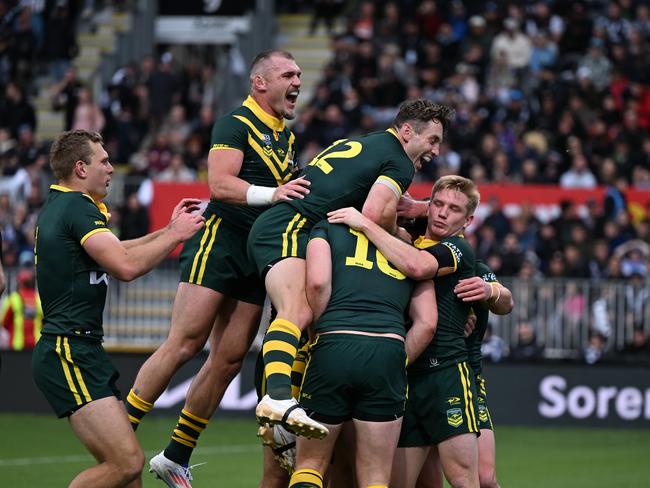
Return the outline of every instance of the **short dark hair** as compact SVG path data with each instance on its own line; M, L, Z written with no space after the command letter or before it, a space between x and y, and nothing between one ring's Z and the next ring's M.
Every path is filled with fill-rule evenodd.
M435 104L429 100L425 99L406 100L400 105L398 113L393 122L394 128L399 129L403 124L407 122L411 124L416 132L420 132L429 121L436 120L442 124L444 132L446 131L455 112L452 108L443 105Z
M92 150L90 146L90 142L103 144L103 138L99 133L83 130L62 132L52 145L50 151L50 165L57 179L60 180L67 179L71 175L76 162L80 160L90 165L92 154Z
M291 60L296 61L293 55L287 51L279 49L269 49L261 52L257 54L251 63L250 68L250 74L251 78L256 75L260 71L262 71L261 66L273 56L279 56Z

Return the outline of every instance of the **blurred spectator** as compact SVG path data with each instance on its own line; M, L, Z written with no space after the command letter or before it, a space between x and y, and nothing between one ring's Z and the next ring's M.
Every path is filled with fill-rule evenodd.
M77 77L77 70L73 67L68 67L59 82L52 87L52 105L54 110L63 110L65 119L65 129L70 130L73 124L75 111L79 100L79 92L83 87L83 83Z
M78 102L75 108L72 126L71 130L85 130L102 133L105 123L105 118L100 108L93 100L91 91L85 87L81 87L78 92Z
M638 325L633 328L631 341L629 342L620 350L619 359L626 362L649 365L650 363L650 337L641 325Z
M178 77L172 69L173 55L169 52L165 52L161 57L159 63L148 77L146 83L149 93L150 113L153 119L153 123L157 127L161 124L163 119L169 111L172 105L180 100L180 85Z
M493 327L491 323L488 323L481 347L481 354L483 359L492 362L499 362L509 354L502 338L493 334Z
M140 204L136 193L132 193L127 198L126 204L120 210L120 219L119 236L121 240L135 239L146 235L149 231L149 216L148 209Z
M184 164L182 152L174 152L171 157L170 163L168 167L157 175L155 179L159 181L176 182L190 182L196 180L196 173Z
M501 241L510 230L511 225L509 220L504 213L498 197L493 196L489 198L488 203L490 209L489 214L486 218L483 223L486 226L492 227L494 229L497 241Z
M326 28L328 34L332 34L334 22L340 11L344 3L344 0L315 0L313 3L313 16L310 25L310 29L309 31L310 35L314 35L317 30L320 23L323 22Z
M597 180L589 168L587 158L582 154L575 154L572 159L572 163L570 169L561 175L560 180L560 186L567 188L593 188L597 185Z
M52 1L48 1L49 7L45 10L48 14L45 24L45 43L46 57L50 62L52 71L55 81L62 80L66 72L70 67L71 61L78 53L78 46L76 40L76 31L73 19L67 2Z
M33 256L25 258L21 257L20 268L17 275L17 290L7 295L3 300L0 312L1 325L6 333L0 335L0 339L4 336L6 343L0 346L17 351L27 349L33 349L40 336L43 314L36 286Z
M532 323L528 320L524 319L519 322L517 326L517 341L510 349L510 353L508 357L513 360L520 361L533 361L542 358L543 347L538 344L535 329Z
M588 364L594 364L600 360L603 356L605 351L606 343L606 338L601 335L597 333L593 333L589 335L589 340L587 346L583 349L582 353L584 361Z
M519 21L511 17L507 17L503 23L504 30L494 38L491 48L491 55L494 60L503 53L507 66L515 70L520 70L528 65L532 48L530 40L527 35L521 32L520 28Z
M18 137L20 127L27 126L33 131L36 127L36 117L34 108L25 97L23 91L19 86L12 82L8 84L5 89L5 97L0 100L0 127L7 128L14 139Z
M578 77L584 77L590 80L598 91L604 90L609 84L612 65L610 61L606 56L604 50L604 42L600 39L594 38L591 42L588 52L581 60L578 65Z
M589 271L589 278L594 281L604 280L607 276L607 270L609 262L609 248L607 242L602 239L598 239L593 245L588 265Z

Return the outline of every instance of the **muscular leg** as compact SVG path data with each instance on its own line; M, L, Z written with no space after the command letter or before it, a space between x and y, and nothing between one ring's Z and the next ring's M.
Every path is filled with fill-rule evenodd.
M78 488L91 486L99 488L121 486L138 487L142 486L140 477L144 461L144 455L135 435L129 423L124 405L116 397L107 397L90 402L69 417L70 424L75 434L98 461L98 464L80 473L70 484L70 488Z
M393 471L391 479L391 488L414 488L430 449L429 445L420 447L398 448L395 454L393 464Z
M387 487L391 476L391 469L402 422L402 417L397 420L384 422L372 422L353 419L356 432L356 471L358 485L363 487L374 485Z
M356 452L355 431L352 421L346 421L343 425L341 432L336 441L328 476L326 478L329 488L356 488L356 483L354 471L354 462L356 457L355 450Z
M289 487L319 487L319 485L312 481L306 483L302 479L304 473L315 472L319 473L321 481L320 488L322 485L322 479L325 475L330 462L336 441L342 428L342 424L335 425L329 424L324 424L329 431L329 435L325 438L321 440L309 439L302 437L297 437L296 470L292 476Z
M479 486L478 467L478 444L476 435L471 433L467 433L452 437L438 444L438 450L443 471L447 480L453 488L475 488Z
M257 332L261 315L261 306L231 299L227 299L220 309L210 339L210 352L207 359L193 380L189 388L184 408L199 417L208 418L214 413L230 383L241 369L245 357Z
M290 476L288 472L280 466L273 456L270 447L263 447L263 473L262 480L258 488L287 488Z
M216 314L219 307L226 297L211 289L193 284L182 282L178 287L172 313L171 327L167 339L142 366L139 371L133 386L133 390L138 397L147 402L154 403L168 385L173 375L182 365L201 351L211 332Z
M287 258L275 264L269 271L265 280L266 290L278 314L271 324L264 339L263 356L267 381L267 392L271 398L281 400L291 399L291 369L297 350L298 343L301 333L305 329L312 319L312 313L305 295L305 260L296 258Z
M479 459L479 478L481 488L500 488L496 478L496 453L494 432L489 429L481 429L481 435L478 439Z
M225 297L221 300L217 313L217 318L210 337L211 345L209 356L192 382L177 424L172 433L170 442L164 451L164 457L181 466L187 465L201 433L207 426L210 419L220 402L229 384L241 368L245 356L256 334L261 313L260 306Z
M443 475L437 448L435 446L431 448L417 482L416 488L443 488Z

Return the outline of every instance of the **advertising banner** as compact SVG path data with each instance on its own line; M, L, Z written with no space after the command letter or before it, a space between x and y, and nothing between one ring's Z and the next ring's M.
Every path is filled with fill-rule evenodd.
M495 425L565 426L650 428L650 368L608 365L528 364L507 363L485 366L484 375L487 380L488 404ZM33 382L31 372L31 356L29 352L3 352L0 373L0 412L52 412ZM254 374L256 355L251 353L245 360L243 369L228 388L220 407L219 416L252 416L257 399L254 387ZM189 384L205 359L204 353L187 363L175 376L170 386L157 401L152 415L176 415L183 404ZM148 356L144 354L111 353L111 358L121 375L118 384L124 396L128 392L141 365Z

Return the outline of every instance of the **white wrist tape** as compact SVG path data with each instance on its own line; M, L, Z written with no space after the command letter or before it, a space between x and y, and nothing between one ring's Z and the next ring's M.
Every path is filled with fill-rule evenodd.
M262 206L271 205L273 196L276 188L252 185L247 190L246 198L248 206Z

